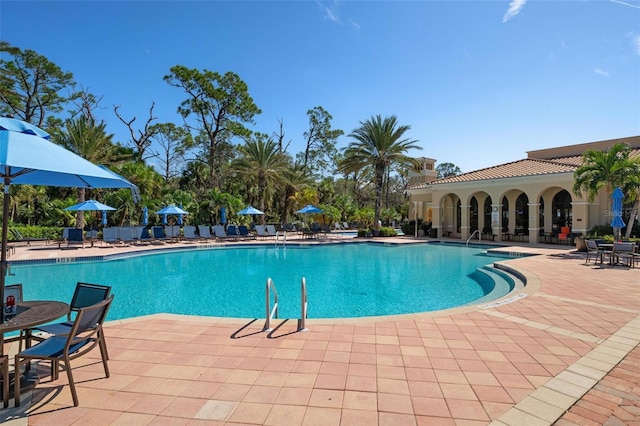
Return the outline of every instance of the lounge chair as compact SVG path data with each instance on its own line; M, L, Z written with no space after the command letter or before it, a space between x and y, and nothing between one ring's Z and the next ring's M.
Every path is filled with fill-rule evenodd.
M270 224L272 225L266 225L266 230L267 234L271 237L276 238L277 234L277 232L274 225Z
M47 238L43 238L23 237L22 234L16 229L10 229L10 231L13 236L15 241L18 242L26 242L26 245L30 246L32 241L43 241L47 242L48 240Z
M143 245L151 244L153 241L153 239L149 232L149 229L145 227L142 228L139 238L136 240L136 244Z
M117 229L112 227L107 227L109 228L103 228L103 242L104 242L110 245L120 245L120 241L117 235Z
M198 235L196 233L196 227L192 225L185 225L183 228L183 237L185 241L197 241L203 239Z
M70 361L84 355L97 346L100 348L102 361L106 377L110 376L107 362L108 358L106 344L102 330L102 326L114 296L91 306L80 309L67 336L53 336L15 355L15 370L20 371L23 364L27 364L34 360L47 360L52 361L51 380L57 380L59 375L59 366L61 361L66 371L74 405L79 406L78 398L73 377ZM15 380L15 407L20 406L20 394L21 380Z
M119 240L120 240L123 245L127 246L134 242L133 228L129 227L117 227L116 229L116 233Z
M231 224L227 226L227 235L230 237L234 237L237 239L245 239L245 237L241 235L237 225Z
M227 234L223 226L221 225L214 225L213 228L214 234L217 239L226 240L237 240L238 236L233 235L233 236Z
M257 238L271 238L271 237L267 231L265 225L255 225L255 230Z
M75 228L71 228L68 232L68 236L66 241L67 243L67 247L74 245L80 245L83 249L85 243L84 234L82 229Z
M199 234L201 238L205 239L212 240L216 238L215 235L212 235L210 226L206 225L198 225L198 234Z
M252 234L249 230L247 226L243 225L239 225L238 227L238 231L241 236L246 239L256 239L256 236Z
M180 227L177 225L165 225L164 229L166 237L168 238L170 242L178 242L180 238L181 234L180 231Z
M152 243L157 243L161 244L168 240L170 240L169 239L166 234L163 226L154 226L150 229L152 229L152 236L153 238Z

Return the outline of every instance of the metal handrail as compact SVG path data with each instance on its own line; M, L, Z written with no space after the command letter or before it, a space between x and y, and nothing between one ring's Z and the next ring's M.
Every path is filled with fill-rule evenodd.
M271 321L274 317L278 319L278 294L275 286L271 278L268 278L266 282L266 319L263 331L272 331ZM274 305L271 309L271 301L270 294L272 288L274 295Z
M304 277L302 277L301 282L301 316L298 327L298 331L309 331L306 327L306 320L308 313L308 300L306 288L306 281Z
M480 242L481 240L481 234L479 230L475 230L467 240L466 243L467 248L469 243L469 242L477 232L479 240Z

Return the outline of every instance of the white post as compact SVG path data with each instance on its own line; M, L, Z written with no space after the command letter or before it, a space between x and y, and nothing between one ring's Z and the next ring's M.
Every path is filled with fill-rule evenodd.
M414 207L414 236L416 239L418 234L417 229L418 228L417 221L417 201L413 201Z

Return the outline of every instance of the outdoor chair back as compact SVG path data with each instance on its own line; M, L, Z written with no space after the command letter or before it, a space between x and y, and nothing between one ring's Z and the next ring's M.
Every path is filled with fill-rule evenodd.
M57 381L59 372L60 363L61 361L67 373L68 380L72 395L74 406L79 406L78 398L73 377L70 361L87 353L97 346L100 347L102 361L106 377L110 376L107 362L108 358L102 326L114 296L110 297L93 305L79 309L76 318L71 326L69 334L65 336L53 336L15 355L15 370L20 372L22 364L26 364L33 360L52 360L51 379ZM20 380L15 380L15 407L20 406Z

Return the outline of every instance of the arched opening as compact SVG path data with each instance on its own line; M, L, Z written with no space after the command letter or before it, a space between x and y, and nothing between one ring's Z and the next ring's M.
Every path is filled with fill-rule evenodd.
M483 234L492 235L492 225L491 227L492 219L492 201L490 196L485 198L483 210L484 212L484 221Z
M479 214L477 198L474 195L471 199L470 204L470 232L472 233L478 230L479 222Z
M509 232L509 202L506 196L505 195L502 199L502 225L501 223L502 232L505 233Z
M564 190L560 190L553 198L552 204L553 218L553 231L556 232L565 226L572 227L572 208L571 204L572 198L568 191Z
M528 198L525 193L521 193L516 200L516 225L514 231L515 235L528 235L529 231L529 213Z

